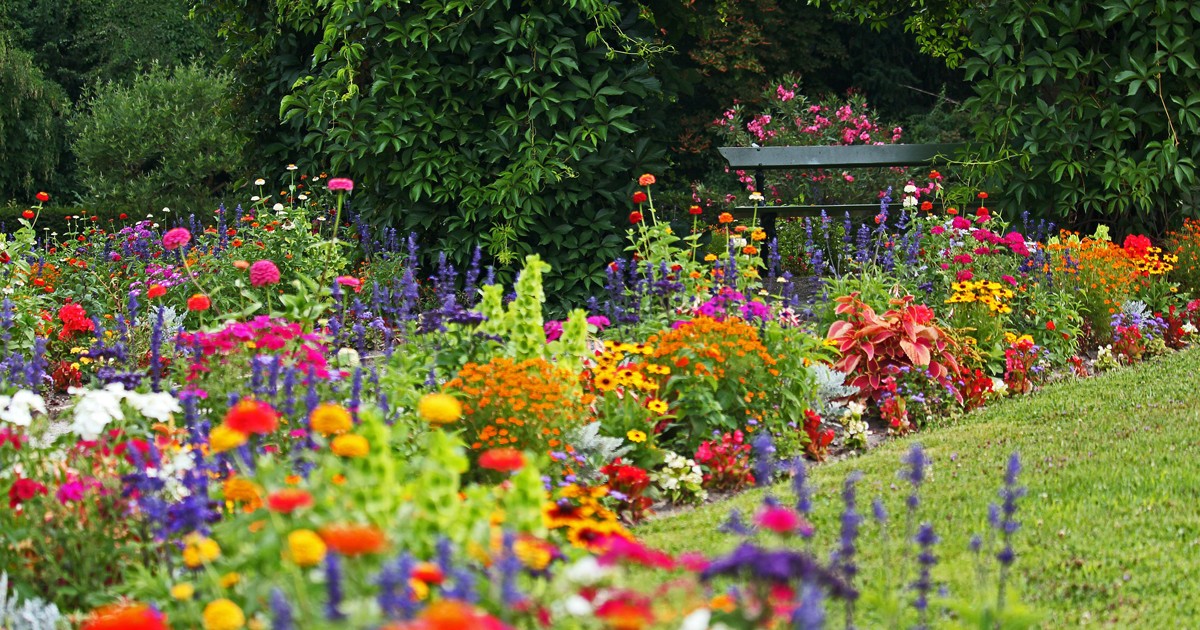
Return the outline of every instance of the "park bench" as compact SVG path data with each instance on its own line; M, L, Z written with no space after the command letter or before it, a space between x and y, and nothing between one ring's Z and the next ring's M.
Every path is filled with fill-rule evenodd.
M754 171L755 190L764 191L766 170L805 169L848 169L882 167L930 166L948 163L961 148L963 144L894 144L888 145L814 146L750 147L720 147L719 151L733 170ZM830 216L839 216L849 211L853 216L879 212L879 201L869 203L837 204L818 205L738 206L730 212L737 218L748 218L756 213L769 239L775 239L777 218L814 217L824 211Z

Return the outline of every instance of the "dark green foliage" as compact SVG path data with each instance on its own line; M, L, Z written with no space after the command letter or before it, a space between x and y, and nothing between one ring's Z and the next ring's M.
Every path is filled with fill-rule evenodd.
M632 207L626 197L636 176L661 161L643 132L662 117L660 86L648 64L650 42L639 38L636 15L619 15L613 7L597 0L509 2L495 0L383 3L344 1L333 5L294 1L275 14L256 13L246 1L232 0L211 8L229 19L222 28L239 60L277 72L288 64L264 65L279 54L303 52L303 42L318 37L311 74L301 77L281 105L285 121L301 125L305 151L318 155L331 174L355 179L355 201L373 221L422 233L427 243L463 265L477 243L501 269L538 250L555 269L546 279L546 290L560 302L577 301L603 284L603 265L621 253L625 216Z
M47 79L33 63L31 55L8 44L0 31L0 199L9 198L22 199L27 203L32 202L35 193L40 190L54 190L56 173L65 144L64 120L69 104L61 88Z
M1184 214L1195 214L1197 188L1196 161L1200 146L1200 65L1197 61L1197 38L1200 34L1200 6L1188 0L1110 0L1052 6L1046 3L1006 0L967 14L977 54L963 64L969 78L975 78L978 96L969 103L985 115L980 117L985 154L1011 158L998 164L998 187L1007 205L1038 212L1084 227L1102 220L1122 232L1130 230L1158 231Z
M212 198L221 193L241 166L241 150L245 141L227 104L228 78L196 66L188 66L170 70L156 67L127 86L111 83L99 87L73 125L78 136L73 149L78 158L81 178L93 201L138 213L160 210L163 206L200 212L216 205Z

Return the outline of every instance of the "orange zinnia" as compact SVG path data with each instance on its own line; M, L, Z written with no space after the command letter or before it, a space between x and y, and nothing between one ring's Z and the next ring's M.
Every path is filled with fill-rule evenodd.
M288 514L300 508L309 507L313 505L313 498L311 494L303 489L295 488L285 488L272 493L269 496L267 502L268 507L271 511Z
M168 630L169 626L164 616L160 613L151 609L148 605L134 602L124 602L105 606L96 610L82 623L81 630Z
M330 549L346 556L358 556L382 551L387 545L386 534L372 525L348 524L326 526L319 531L319 535Z
M225 417L225 424L232 429L247 434L268 434L274 431L278 425L278 413L267 403L251 399L243 399L228 410Z

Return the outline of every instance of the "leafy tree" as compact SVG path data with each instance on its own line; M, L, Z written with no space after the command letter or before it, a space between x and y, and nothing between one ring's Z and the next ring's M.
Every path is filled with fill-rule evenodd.
M948 66L955 67L961 63L971 48L970 27L966 18L972 10L982 9L992 3L984 0L807 0L811 6L828 6L839 16L865 24L877 31L887 30L894 19L901 19L907 32L912 33L922 51L934 57L943 58Z
M230 42L240 42L238 57L261 60L291 49L275 45L283 37L316 38L311 69L282 100L283 120L302 127L304 148L320 156L331 172L356 179L356 204L376 221L420 232L462 264L477 242L501 266L516 262L540 250L555 270L546 278L547 292L567 302L599 291L605 265L620 253L633 178L659 160L646 133L661 115L661 87L651 67L655 43L641 33L636 13L621 14L614 4L597 0L479 0L383 2L297 0L268 7L250 0L224 0L211 9L227 18L221 29Z
M66 144L65 135L65 121L69 106L65 93L58 85L47 79L34 63L32 55L12 46L0 31L0 199L9 198L28 204L38 190L55 190L57 169Z

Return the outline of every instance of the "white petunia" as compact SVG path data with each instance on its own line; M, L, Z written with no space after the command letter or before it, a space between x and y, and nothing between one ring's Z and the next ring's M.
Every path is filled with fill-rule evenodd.
M120 384L111 384L104 390L91 390L80 388L70 388L69 393L79 396L74 408L71 431L85 440L96 440L112 420L122 420L124 416L120 403L126 393Z
M126 402L143 416L161 422L170 421L171 414L182 411L177 399L169 393L162 392L141 394L134 392L129 392L125 398Z
M22 427L28 427L32 422L32 412L37 411L44 415L47 411L45 401L41 396L28 390L18 390L12 397L0 396L0 419Z

